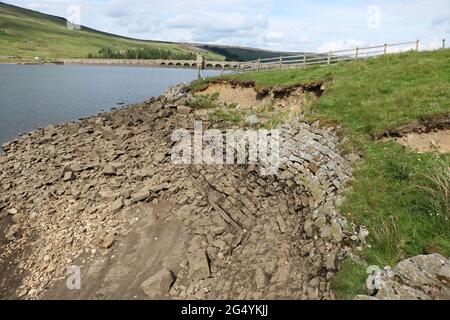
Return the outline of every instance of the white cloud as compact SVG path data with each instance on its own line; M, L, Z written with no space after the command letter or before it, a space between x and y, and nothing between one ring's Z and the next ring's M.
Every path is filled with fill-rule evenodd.
M264 36L264 40L269 43L280 43L284 41L286 36L285 33L281 32L269 32Z
M317 51L323 53L321 52L335 51L351 49L355 49L358 47L362 47L368 44L367 43L363 41L359 40L348 39L350 40L343 40L333 41L325 43L317 49Z

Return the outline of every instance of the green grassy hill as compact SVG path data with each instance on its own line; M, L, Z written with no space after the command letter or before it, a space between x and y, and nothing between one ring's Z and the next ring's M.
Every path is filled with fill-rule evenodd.
M312 105L308 115L311 121L319 118L323 124L339 124L344 128L343 133L349 139L344 151L362 154L364 160L355 167L353 185L346 195L346 203L340 208L340 212L358 225L366 226L370 233L367 244L362 253L365 263L356 263L350 260L345 262L334 280L334 290L339 298L352 298L363 291L364 282L367 276L366 269L369 265L394 266L401 260L420 254L435 253L450 257L450 155L434 153L421 154L390 141L375 141L372 135L423 119L450 115L450 50L418 53L414 52L345 63L335 65L231 75L225 78L255 81L258 87L282 86L326 80L326 92ZM201 88L205 83L197 82L193 87Z
M174 57L184 58L191 57L194 52L201 51L209 60L224 60L223 56L202 49L180 44L150 41L141 41L101 32L83 26L80 30L71 30L67 27L65 19L2 3L0 1L0 59L4 60L8 56L16 56L26 60L38 57L42 59L63 58L85 58L90 54L96 55L101 48L110 48L114 50L141 49L148 48L164 50L169 50Z
M49 15L0 2L0 61L11 61L8 56L20 57L14 60L32 60L36 57L45 60L59 58L86 58L90 56L102 58L118 58L143 57L179 59L195 59L196 52L200 52L209 60L236 60L240 61L279 56L286 52L275 52L266 50L228 46L197 44L187 44L138 40L102 32L82 26L81 30L69 30L66 19ZM98 53L102 49L106 49L103 54Z

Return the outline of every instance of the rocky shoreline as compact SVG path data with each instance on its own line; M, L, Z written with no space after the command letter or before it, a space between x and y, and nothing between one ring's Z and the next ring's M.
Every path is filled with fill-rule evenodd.
M365 228L353 225L337 212L352 178L352 164L358 157L354 155L342 156L339 150L342 141L333 128L322 128L320 124L294 120L280 126L283 164L275 176L261 176L257 165L216 166L212 165L174 165L171 160L171 133L178 128L193 130L194 120L202 120L205 128L224 130L237 125L229 122L211 120L207 112L186 107L192 96L184 86L175 86L159 97L140 104L83 119L78 122L46 127L4 145L5 154L0 156L0 298L70 298L74 296L64 288L67 267L74 264L81 265L88 280L104 273L103 281L95 282L76 297L107 299L117 297L118 289L136 279L136 288L129 292L132 297L191 299L335 299L330 286L331 280L345 258L358 259L368 233ZM130 230L141 226L149 227L141 232L141 240L130 240ZM144 255L148 257L141 265L132 261ZM148 251L158 245L158 256L151 255ZM152 239L146 239L145 234L152 234Z

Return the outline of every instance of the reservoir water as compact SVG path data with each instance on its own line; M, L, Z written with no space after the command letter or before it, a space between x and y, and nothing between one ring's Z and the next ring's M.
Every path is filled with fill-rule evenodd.
M16 138L19 134L24 133L53 124L74 121L80 118L92 115L102 111L107 111L119 105L136 103L144 101L152 96L158 96L168 87L175 84L192 81L197 78L197 71L193 69L178 69L116 66L66 65L0 65L0 144ZM211 76L218 75L220 71L202 71L202 76Z

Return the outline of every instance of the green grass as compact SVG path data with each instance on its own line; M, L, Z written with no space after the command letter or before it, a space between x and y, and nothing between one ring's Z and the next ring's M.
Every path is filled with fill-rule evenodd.
M281 112L280 113L276 113L268 117L267 121L264 123L264 127L269 130L271 130L275 128L278 124L285 122L285 121L288 117L289 116L285 113Z
M178 44L150 41L143 41L126 38L104 33L84 27L80 30L71 30L67 28L65 19L60 18L13 6L0 3L0 57L1 61L8 61L5 56L16 56L27 61L36 57L50 60L57 58L85 58L90 54L97 54L101 48L122 49L136 49L151 48L171 51L175 55L181 55L194 52L201 51L207 59L216 60L224 60L223 56L193 47Z
M450 257L450 234L449 209L450 177L449 173L450 155L420 154L392 142L374 142L371 135L420 119L450 113L450 50L419 53L413 52L356 62L343 63L332 66L230 75L225 77L243 80L254 80L259 87L291 85L297 83L306 83L328 79L325 93L312 107L308 115L309 119L320 119L324 122L341 124L350 142L349 150L361 153L364 159L355 169L352 187L346 194L346 201L340 209L341 213L356 223L367 227L370 233L367 244L362 255L368 265L393 266L401 260L412 256L434 252ZM361 292L366 275L361 265L345 261L333 282L333 288L339 298L350 298Z
M241 115L237 114L227 111L220 109L216 109L212 114L213 119L231 122L238 123L242 121Z
M341 270L332 280L332 285L337 298L340 299L351 300L356 296L364 293L364 283L367 277L367 266L353 262L349 258L343 262L341 266Z
M247 80L256 82L257 89L266 87L279 86L287 86L302 83L309 83L329 78L334 74L333 71L336 66L328 67L312 66L305 69L290 69L266 71L247 73L243 73L236 75L234 74L223 76L224 79L231 78L243 81Z
M219 107L219 104L218 99L219 95L220 94L216 93L215 94L207 95L194 95L192 99L188 102L188 106L194 109L210 109Z

